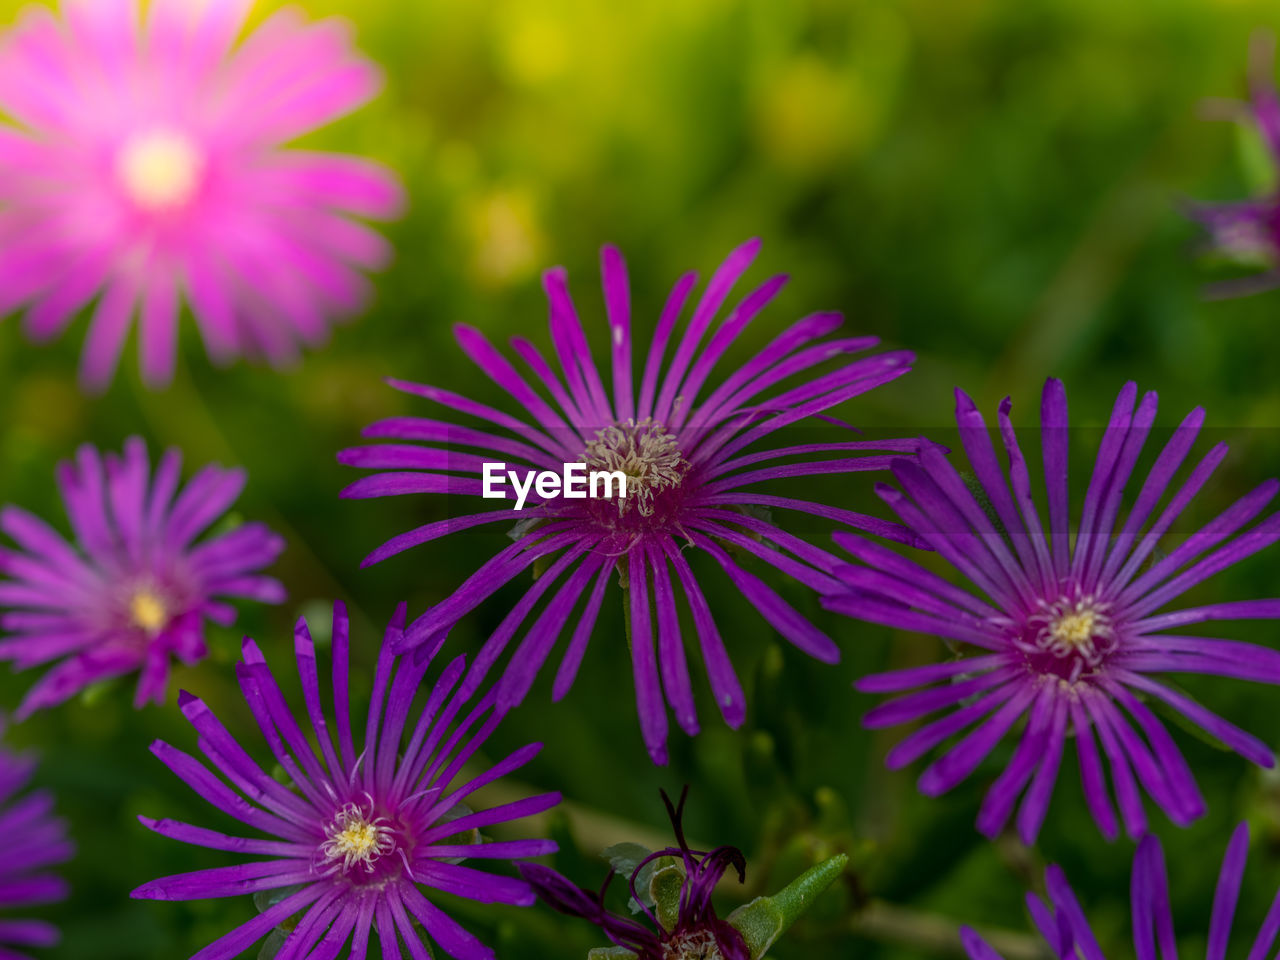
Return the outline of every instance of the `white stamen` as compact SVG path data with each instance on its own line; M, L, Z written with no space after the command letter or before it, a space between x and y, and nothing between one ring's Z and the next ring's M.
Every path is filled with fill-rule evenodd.
M680 934L663 944L662 960L722 960L723 955L713 933L707 930L695 930Z
M664 426L651 418L645 418L638 422L633 419L601 429L587 446L582 457L589 470L608 472L621 471L627 478L627 496L614 498L620 518L633 508L645 517L652 516L655 511L655 499L659 493L678 487L690 469L674 435L667 432Z
M1063 597L1052 603L1042 603L1042 609L1028 619L1028 626L1035 630L1034 643L1037 648L1060 658L1075 657L1091 668L1097 667L1115 644L1115 630L1108 604L1097 601L1091 594L1073 598Z
M328 838L319 848L330 870L340 869L348 873L354 865L359 864L366 873L372 872L375 862L380 858L396 850L397 845L390 822L384 817L371 818L354 803L348 803L339 810L326 831Z

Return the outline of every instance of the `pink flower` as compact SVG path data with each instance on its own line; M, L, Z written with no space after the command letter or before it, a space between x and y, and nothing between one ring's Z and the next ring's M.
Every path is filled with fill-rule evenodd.
M110 381L135 313L139 316L139 362L147 384L162 387L172 379L180 303L189 303L211 358L221 364L240 354L262 356L277 366L295 358L299 343L321 344L332 322L359 309L368 288L361 271L387 262L390 247L380 235L355 219L392 217L402 205L402 188L387 169L353 156L283 149L280 145L355 109L373 97L381 82L378 69L353 51L345 23L331 20L307 24L295 9L276 12L233 51L250 0L153 0L144 21L137 0L64 0L61 20L47 7L30 7L0 40L0 108L17 123L0 126L0 315L26 307L26 330L37 341L53 338L96 296L80 373L85 385L102 390Z

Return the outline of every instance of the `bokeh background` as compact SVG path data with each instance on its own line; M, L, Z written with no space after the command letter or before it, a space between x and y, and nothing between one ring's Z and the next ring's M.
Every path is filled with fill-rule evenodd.
M246 608L236 631L216 632L210 660L177 676L248 739L256 735L231 676L241 629L257 638L285 676L293 618L306 613L320 634L333 596L351 603L358 660L366 671L396 600L420 613L505 541L501 532L470 533L360 572L358 559L390 535L446 513L444 501L340 502L337 491L355 477L333 459L375 417L429 410L382 385L386 374L427 381L494 401L498 397L452 346L449 325L465 320L497 339L516 332L546 343L539 270L564 264L596 344L604 341L596 256L601 243L616 242L628 256L640 331L650 329L672 281L689 267L708 274L732 246L753 235L766 241L752 278L788 271L793 282L743 340L743 355L803 312L842 308L851 327L919 352L914 373L839 412L861 426L943 438L959 384L987 410L1011 394L1017 422L1032 425L1044 377L1065 377L1076 422L1097 427L1125 379L1161 391L1165 427L1198 403L1234 451L1195 513L1203 521L1280 467L1280 383L1274 375L1280 295L1207 303L1200 287L1223 273L1194 259L1197 234L1177 210L1185 198L1231 199L1250 189L1232 126L1199 118L1200 98L1243 94L1249 33L1280 22L1274 5L1247 0L1131 2L1108 0L661 0L608 4L582 0L305 0L309 14L348 16L365 52L386 66L387 88L375 104L307 142L381 158L406 178L413 205L390 233L398 252L369 312L290 372L209 366L190 328L174 387L152 395L139 386L132 355L105 397L84 398L73 381L79 334L45 349L26 344L15 321L0 326L0 497L62 523L51 472L83 440L114 448L130 433L185 450L189 467L210 460L246 465L252 480L237 509L284 532L289 546L277 569L292 597L281 609ZM491 744L490 757L536 737L548 747L522 774L530 788L561 789L570 802L548 825L564 848L556 865L590 887L604 877L599 848L614 841L660 842L666 830L657 791L691 784L690 835L744 848L750 864L746 889L723 888L724 907L780 886L819 857L846 850L851 872L771 954L780 958L956 956L958 921L1004 930L1010 958L1036 957L1021 898L1051 860L1065 865L1110 956L1127 955L1130 841L1104 842L1085 814L1073 762L1068 762L1039 847L983 840L971 826L982 793L1009 754L1006 746L955 792L938 801L916 795L913 770L886 773L881 757L901 733L869 734L858 721L875 700L853 693L851 680L870 670L938 659L940 643L834 619L792 584L779 589L842 643L844 662L823 667L786 646L714 576L706 584L752 706L743 730L727 731L702 693L703 736L693 742L674 732L670 767L652 768L639 739L616 591L571 696L553 707L548 675ZM79 843L70 902L44 911L66 934L48 958L162 960L187 956L254 910L249 900L180 904L130 902L126 891L158 875L230 862L230 856L159 839L136 824L138 812L217 825L219 819L146 752L157 736L189 749L195 740L173 703L135 713L123 683L27 721L7 737L44 755L38 780L54 789ZM1219 859L1233 823L1248 817L1256 840L1236 928L1253 935L1280 879L1280 781L1184 731L1176 731L1209 801L1209 816L1184 832L1152 814L1172 864L1175 911L1187 956L1202 951ZM506 960L579 957L602 940L591 926L543 910L490 909L451 905ZM1194 694L1275 745L1280 739L1275 689L1186 678ZM1198 590L1195 600L1277 595L1276 556L1263 554ZM506 592L452 634L453 650L474 650L501 615ZM841 481L826 493L875 510L865 476ZM3 677L0 702L13 705L32 677ZM1265 624L1231 636L1279 643ZM1096 435L1081 432L1079 478Z

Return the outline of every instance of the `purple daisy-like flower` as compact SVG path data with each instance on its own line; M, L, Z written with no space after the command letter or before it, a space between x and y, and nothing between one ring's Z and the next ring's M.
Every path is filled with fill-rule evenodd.
M347 27L335 19L308 25L296 9L281 10L232 50L252 0L152 0L144 21L139 0L65 0L60 19L45 7L29 7L0 41L0 110L16 122L0 128L0 316L27 305L26 330L37 341L59 336L77 312L99 293L82 359L81 380L98 389L111 380L135 313L139 316L140 367L150 385L168 384L174 369L180 302L189 303L210 356L219 363L249 352L281 364L295 357L298 343L319 345L333 321L358 310L369 290L361 271L381 267L390 255L385 240L352 217L387 218L402 205L401 187L385 168L352 156L284 149L280 145L352 111L373 97L381 82L378 69L353 51Z
M1131 878L1131 902L1134 950L1137 960L1177 960L1175 933L1164 857L1160 842L1154 835L1147 835L1140 841L1134 860ZM1063 871L1055 864L1046 869L1047 904L1037 895L1027 894L1027 902L1033 921L1058 960L1105 960L1105 956ZM1248 854L1249 834L1247 823L1240 823L1232 834L1221 868L1212 906L1206 960L1225 960ZM1280 930L1280 890L1249 949L1250 960L1266 958ZM999 953L969 927L961 927L961 939L971 960L1002 960Z
M1187 206L1187 214L1206 229L1211 250L1226 259L1261 270L1253 275L1216 284L1209 288L1210 295L1224 297L1252 294L1280 286L1280 191L1273 188L1266 195L1243 201L1220 203L1192 203ZM1214 100L1211 112L1254 129L1260 137L1273 167L1280 171L1280 97L1275 89L1274 72L1275 37L1261 31L1253 39L1251 47L1250 84L1250 102Z
M484 903L532 904L536 898L526 882L461 864L463 859L519 859L555 852L553 841L534 839L483 842L479 830L546 811L560 801L559 793L548 793L473 812L465 804L475 791L524 766L542 747L535 742L514 752L484 772L464 780L462 772L504 717L491 691L476 700L459 687L465 658L454 659L428 687L415 720L413 705L432 659L399 660L391 650L405 623L402 604L391 622L378 658L363 742L358 749L353 730L348 667L349 637L346 609L336 603L332 635L333 728L322 706L315 648L304 620L297 623L294 648L312 737L298 724L257 645L246 637L243 661L235 666L241 689L274 758L290 777L293 789L276 781L253 759L200 699L183 692L181 710L197 731L200 750L225 781L197 759L159 740L151 749L181 779L216 808L271 839L234 837L172 820L139 819L155 832L187 843L267 858L155 880L133 891L133 898L185 900L276 892L264 912L196 953L192 960L229 960L293 917L278 957L336 957L349 941L351 960L365 957L371 932L376 927L384 958L401 958L400 939L413 960L428 958L414 919L442 951L458 960L492 958L495 954L421 893L420 885Z
M55 475L74 536L73 545L37 517L14 505L0 509L0 528L19 549L0 549L0 609L0 628L8 634L0 643L0 657L23 669L60 660L31 688L16 713L17 717L61 703L91 683L139 670L135 706L164 700L171 657L190 665L206 656L205 621L231 626L237 613L225 600L238 597L279 604L285 596L281 583L258 572L276 560L285 541L261 523L247 523L198 541L199 537L231 507L245 485L246 471L207 465L179 489L182 453L174 448L166 452L152 475L144 441L136 436L127 440L121 457L82 445L73 461L61 462Z
M584 890L550 868L535 864L521 864L518 869L544 902L560 912L585 919L598 926L613 944L634 952L639 960L750 960L750 951L741 933L717 915L710 899L716 885L730 868L736 870L740 883L745 880L745 859L739 849L725 845L708 852L691 850L681 825L688 790L686 786L678 806L672 804L665 791L661 794L674 830L677 845L651 853L638 863L627 881L632 900L639 906L651 925L608 911L603 902L614 873L611 869L599 894ZM678 912L669 924L664 924L638 887L638 880L649 865L667 856L680 859L684 874L677 900Z
M0 910L7 911L66 900L68 888L64 879L46 870L71 859L75 848L67 837L65 823L53 815L53 796L42 789L21 795L34 773L36 762L33 757L17 755L0 748L0 830L6 838L6 854L0 869ZM0 918L0 959L5 960L28 960L21 948L51 946L59 942L60 934L56 927L43 920Z
M1205 804L1183 756L1149 704L1159 702L1253 762L1271 767L1273 754L1263 742L1208 710L1158 674L1199 673L1280 684L1280 653L1254 644L1176 633L1178 628L1219 620L1280 618L1280 599L1232 602L1161 612L1171 601L1211 576L1280 538L1280 514L1272 514L1246 531L1280 487L1270 479L1159 558L1155 548L1224 458L1227 445L1217 444L1174 484L1203 424L1204 410L1194 409L1168 437L1123 520L1120 515L1128 484L1157 415L1156 393L1138 398L1135 383L1121 389L1104 434L1072 542L1069 504L1067 400L1061 381L1050 379L1042 395L1042 447L1050 534L1046 534L1005 398L998 411L999 431L1008 461L1007 473L999 463L985 422L968 396L957 390L959 436L984 503L936 447L891 468L902 489L880 484L877 492L909 527L971 582L969 591L883 546L839 532L836 539L861 562L835 571L848 589L823 600L832 610L899 629L928 633L977 651L976 656L862 678L855 686L865 693L908 693L872 710L864 720L872 728L902 724L944 710L896 746L886 758L890 768L902 767L957 736L919 778L922 792L939 796L964 780L1019 721L1025 719L1013 757L988 790L976 824L989 837L1001 830L1025 790L1016 823L1024 842L1033 842L1045 817L1067 743L1074 739L1087 807L1108 838L1118 830L1103 768L1109 769L1123 824L1133 837L1147 827L1139 786L1178 824L1185 825L1203 813Z
M635 389L630 294L624 260L612 246L602 251L604 297L609 326L613 392L607 395L567 288L566 272L558 267L543 275L558 373L534 344L517 336L510 344L535 375L535 387L477 329L458 325L455 336L465 354L532 419L532 423L440 388L392 380L392 385L480 423L480 427L404 416L373 423L364 436L399 442L343 451L341 462L381 472L350 485L342 496L358 498L421 493L482 497L484 464L501 462L525 485L540 471L563 472L568 462L625 474L625 494L576 499L535 489L521 514L502 508L439 520L393 538L365 559L366 566L414 546L479 525L520 521L512 542L468 578L455 593L412 622L402 647L436 648L456 622L504 585L538 563L540 574L485 644L466 682L476 685L524 624L532 619L498 689L504 707L521 701L580 602L585 598L554 684L553 698L561 699L575 678L613 572L625 589L637 704L644 740L655 762L665 763L668 701L681 727L692 736L699 727L676 603L680 591L686 599L716 702L731 727L743 722L743 692L683 544L708 555L763 618L796 647L825 662L838 661L838 647L728 551L753 556L816 591L831 587L834 556L775 525L763 512L774 508L805 513L898 539L908 538L902 527L847 510L763 491L761 485L784 478L883 469L890 458L867 451L914 452L917 440L843 441L768 447L761 441L907 373L913 355L900 351L847 360L879 342L873 337L827 339L843 322L837 313L817 313L792 324L711 390L703 392L717 362L784 285L785 276L772 277L733 307L704 344L715 317L760 248L754 239L734 251L711 278L682 335L675 341L675 325L697 279L692 272L679 279L662 313ZM832 359L839 364L820 375L801 376ZM798 459L826 453L834 459Z

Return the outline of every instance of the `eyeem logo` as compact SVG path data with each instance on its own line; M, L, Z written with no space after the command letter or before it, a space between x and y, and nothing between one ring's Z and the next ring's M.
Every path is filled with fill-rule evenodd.
M524 472L506 469L506 464L501 462L485 462L483 466L483 481L482 494L484 498L508 499L509 495L503 488L509 481L516 494L515 510L521 511L531 491L544 501L558 495L570 499L627 497L627 475L622 471L591 471L588 475L586 463L581 462L565 463L562 475L550 470Z

